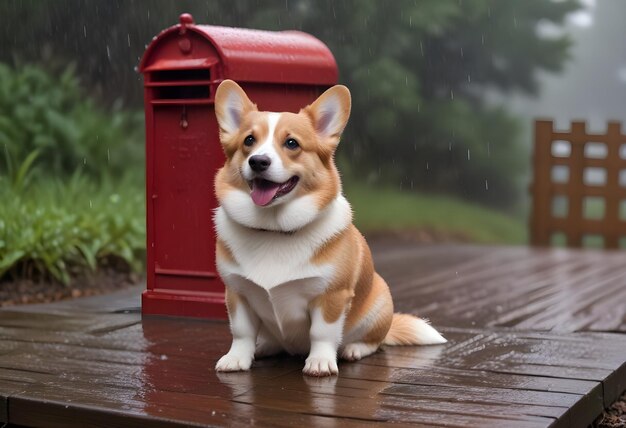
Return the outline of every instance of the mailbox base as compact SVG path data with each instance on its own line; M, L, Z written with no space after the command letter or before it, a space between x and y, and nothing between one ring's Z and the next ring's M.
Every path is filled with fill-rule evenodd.
M157 315L198 318L220 320L228 319L225 303L225 297L224 293L209 293L187 294L182 295L163 292L156 292L151 290L147 290L142 293L142 315Z

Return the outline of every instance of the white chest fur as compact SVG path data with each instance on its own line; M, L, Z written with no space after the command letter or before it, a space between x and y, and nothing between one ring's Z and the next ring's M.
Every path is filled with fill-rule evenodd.
M339 196L310 223L292 234L255 230L241 225L228 216L227 212L221 207L216 210L215 221L218 236L228 246L236 262L218 260L218 269L226 285L238 293L244 295L267 329L282 342L286 350L293 352L304 352L303 347L308 346L308 330L310 322L308 311L308 305L311 300L324 292L334 273L334 266L330 264L316 265L310 261L317 251L324 243L343 230L351 223L351 208L343 196Z
M215 222L218 236L229 248L237 263L220 263L218 267L222 275L238 275L267 290L292 281L310 278L331 278L333 267L313 264L311 260L317 251L324 243L343 230L351 223L351 209L344 197L340 195L310 223L293 233L285 233L255 230L244 226L231 219L222 207L216 209Z

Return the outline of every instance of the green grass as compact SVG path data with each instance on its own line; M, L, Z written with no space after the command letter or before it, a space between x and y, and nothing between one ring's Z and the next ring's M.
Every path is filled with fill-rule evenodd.
M0 279L36 278L53 279L68 284L74 276L94 271L104 262L112 259L121 260L136 272L142 269L145 247L145 209L143 188L135 180L123 179L98 182L76 175L71 178L63 180L46 177L34 177L27 187L18 186L6 176L0 178L0 275Z
M407 192L386 188L367 187L362 185L348 184L345 190L346 195L352 206L355 213L355 223L360 230L364 232L387 230L412 230L427 229L436 231L446 235L462 236L469 240L482 243L521 244L526 243L526 226L522 221L478 205L450 197Z

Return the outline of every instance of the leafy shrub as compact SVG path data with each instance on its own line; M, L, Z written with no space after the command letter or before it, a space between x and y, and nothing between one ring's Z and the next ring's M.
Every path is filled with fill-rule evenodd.
M35 66L26 65L14 70L0 63L0 146L14 159L23 159L35 150L39 151L39 166L47 172L56 175L70 175L79 167L88 175L99 176L104 172L118 174L130 168L142 165L143 153L143 124L141 114L136 112L130 113L122 109L120 103L116 103L109 113L97 107L91 99L85 96L70 65L60 76L56 77Z
M13 278L51 278L67 284L74 275L96 270L101 264L114 259L121 260L135 271L141 271L145 250L145 207L143 190L136 180L125 178L114 181L106 178L97 183L77 173L67 180L51 179L45 176L33 174L30 187L14 186L14 178L0 175L0 198L3 202L0 206L0 279ZM16 170L24 170L24 163Z

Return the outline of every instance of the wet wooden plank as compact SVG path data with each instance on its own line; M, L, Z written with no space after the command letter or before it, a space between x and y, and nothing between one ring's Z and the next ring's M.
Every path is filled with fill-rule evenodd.
M626 265L620 252L584 250L532 249L521 247L492 247L443 245L435 251L431 246L395 248L392 258L384 257L388 249L383 245L373 247L377 269L390 284L398 310L418 313L431 319L435 324L447 326L506 327L529 330L551 330L559 332L588 331L626 332Z
M85 426L85 420L96 426L246 426L256 424L263 426L362 426L362 420L357 423L349 419L336 418L336 420L317 415L288 413L281 410L265 409L256 406L238 402L227 398L169 391L125 389L101 386L97 392L90 384L74 383L71 389L65 384L46 384L33 387L25 392L11 397L9 403L11 423L24 425L69 426ZM72 396L71 403L67 397Z
M0 325L3 327L9 327L21 329L33 329L49 331L77 331L89 333L105 333L109 331L134 325L140 323L141 319L140 314L119 314L115 317L108 314L99 315L95 314L91 314L87 316L68 314L36 313L6 310L2 310L0 313Z
M472 426L492 425L496 420L509 426L548 426L564 413L565 408L508 404L504 407L496 404L467 403L454 400L435 400L423 397L406 399L401 397L381 395L370 399L350 400L339 399L332 394L313 394L307 391L297 390L285 394L278 388L260 388L249 391L234 398L235 401L254 405L261 408L276 409L296 413L308 412L313 408L316 413L330 416L334 415L356 419L383 422L398 422L407 423L412 422L441 424L445 421L447 425L466 426L471 421ZM506 407L506 414L495 418L486 415L501 415Z

